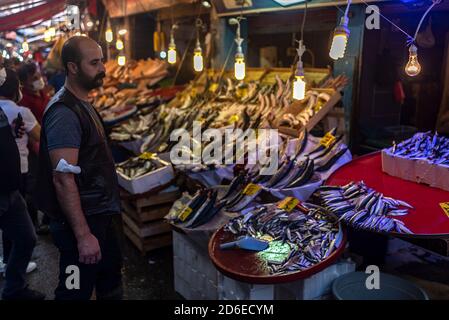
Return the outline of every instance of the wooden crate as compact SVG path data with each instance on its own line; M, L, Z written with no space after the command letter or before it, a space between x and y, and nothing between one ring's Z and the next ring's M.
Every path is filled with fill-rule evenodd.
M137 235L129 228L128 228L126 224L123 224L124 233L128 238L137 248L141 253L143 255L152 250L172 245L172 233L170 232L164 233L157 235L151 237L141 238Z
M134 245L138 248L142 255L152 250L171 245L171 227L163 218L169 211L173 203L181 196L181 192L178 190L167 192L156 192L137 195L131 195L122 190L121 201L123 211L122 216L124 233Z

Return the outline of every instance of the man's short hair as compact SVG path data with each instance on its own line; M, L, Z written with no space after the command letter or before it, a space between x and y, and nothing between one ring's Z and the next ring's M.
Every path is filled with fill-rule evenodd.
M81 36L76 36L69 38L64 44L62 48L61 55L62 63L65 70L68 71L68 63L71 62L76 63L78 66L81 61L81 57L80 42L81 42L83 37Z
M23 83L27 80L29 76L33 76L36 72L37 71L37 67L35 63L30 62L21 66L18 71L18 75L21 82Z

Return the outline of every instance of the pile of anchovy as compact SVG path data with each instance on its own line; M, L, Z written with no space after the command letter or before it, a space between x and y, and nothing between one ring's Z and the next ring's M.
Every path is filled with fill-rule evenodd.
M408 210L414 208L406 202L388 197L368 187L362 182L351 182L344 186L321 186L317 191L322 204L328 211L336 215L339 219L344 221L355 228L374 231L385 232L395 232L412 234L413 232L407 228L403 222L393 217L398 216L403 216L408 214Z
M255 207L245 214L237 217L229 221L225 227L225 231L231 232L237 236L250 236L260 238L268 236L275 240L281 241L288 244L291 249L289 254L284 261L267 261L270 274L279 274L300 271L308 268L320 262L325 259L333 252L336 247L337 235L339 231L339 227L330 218L324 208L303 202L299 207L290 212L280 209L277 204L267 204Z
M153 159L144 159L137 157L135 157L117 165L116 166L117 171L132 179L142 176L150 172L158 169L164 166L164 164L160 162L157 158Z
M410 159L425 159L432 163L449 165L449 138L443 136L436 133L427 132L425 133L417 133L411 138L391 147L389 150L392 154L399 156L406 157Z

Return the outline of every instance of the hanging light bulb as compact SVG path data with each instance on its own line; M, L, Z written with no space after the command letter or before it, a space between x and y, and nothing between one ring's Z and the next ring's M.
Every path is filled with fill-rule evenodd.
M23 52L28 52L29 50L29 46L26 38L24 38L24 42L22 44L22 48Z
M304 71L302 59L302 56L306 49L304 45L302 40L300 40L299 43L297 50L298 54L298 62L296 71L295 75L295 79L293 85L293 99L300 100L304 99L305 95L306 84L304 80Z
M108 28L105 33L105 40L109 43L111 43L113 40L113 33L111 28Z
M243 40L240 36L240 23L241 17L237 18L232 18L228 21L232 25L237 25L237 28L235 41L237 45L237 51L235 56L234 71L235 78L238 80L242 80L244 79L246 74L245 69L245 59L242 48L242 44Z
M53 38L54 37L56 36L56 31L55 27L50 27L49 30L48 28L49 36Z
M49 32L49 29L46 29L44 33L44 41L46 42L50 42L51 40L51 36Z
M118 34L122 36L126 34L127 33L127 29L120 29L118 32Z
M118 55L117 62L119 66L124 66L126 63L126 59L125 55L122 54L124 53L121 53Z
M176 45L174 41L174 30L178 27L177 24L174 24L171 29L170 36L170 41L167 54L167 59L168 63L173 64L175 64L177 59Z
M121 39L117 39L116 44L116 49L121 50L124 48L124 45L122 40Z
M332 59L337 60L344 57L345 52L350 32L348 28L348 18L345 16L341 18L341 22L339 26L335 28L334 32L333 39L329 55Z
M201 19L197 19L196 23L197 31L197 37L196 46L194 50L193 63L194 71L199 72L203 71L204 66L202 52L200 41L200 30L203 26L202 21Z
M197 47L194 52L193 63L194 69L196 72L200 72L203 71L204 66L203 61L202 51L201 47Z
M344 57L349 36L350 32L348 28L349 19L348 16L350 5L352 0L348 0L347 6L343 16L340 21L340 24L334 29L333 39L329 55L332 59L337 60Z
M407 75L412 77L417 75L419 74L421 70L421 66L418 61L417 52L417 48L413 43L409 48L409 59L407 65L406 63L405 71Z

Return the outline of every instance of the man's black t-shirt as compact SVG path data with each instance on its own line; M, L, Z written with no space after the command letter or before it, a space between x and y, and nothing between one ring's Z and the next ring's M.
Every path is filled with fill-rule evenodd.
M19 189L21 171L20 170L20 157L17 145L13 136L12 131L7 118L2 109L0 107L0 193L6 193Z

